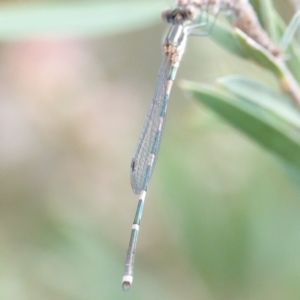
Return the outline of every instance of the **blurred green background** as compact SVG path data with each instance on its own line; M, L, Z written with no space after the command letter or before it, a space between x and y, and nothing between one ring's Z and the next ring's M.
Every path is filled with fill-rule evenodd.
M237 58L226 52L208 38L191 37L172 91L160 155L148 192L137 249L134 283L130 292L124 293L121 288L124 262L137 200L131 189L129 179L129 167L151 98L162 56L161 45L166 26L160 19L160 10L172 5L174 1L130 1L126 2L96 1L56 1L1 1L0 12L0 253L0 299L9 300L46 299L66 300L123 299L203 299L207 300L230 299L256 300L265 299L300 299L300 191L297 180L289 173L281 161L192 99L186 97L178 86L181 78L214 84L218 77L234 73L247 75L275 85L273 77L252 63ZM286 21L292 17L292 10L287 1L278 0L274 3Z

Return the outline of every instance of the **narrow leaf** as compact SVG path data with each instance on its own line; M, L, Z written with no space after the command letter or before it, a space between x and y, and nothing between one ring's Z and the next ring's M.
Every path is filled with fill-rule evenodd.
M210 36L221 46L225 48L230 52L239 56L246 59L247 55L242 46L237 38L236 34L232 27L231 27L218 19L217 19L214 26Z
M256 62L260 65L267 69L274 74L277 78L281 78L284 77L282 69L280 64L278 63L281 61L269 53L270 52L257 43L252 39L248 37L245 33L238 29L236 29L236 35L240 43L248 57Z
M270 151L276 154L285 161L295 166L300 172L300 131L296 130L291 124L287 123L280 117L275 114L266 107L261 106L253 102L247 101L242 97L238 97L232 93L226 92L219 88L215 88L191 82L184 82L182 85L183 89L224 118L230 123L242 131Z
M220 21L217 21L215 25L211 34L212 38L219 44L224 47L231 52L241 57L249 59L254 61L263 67L270 71L278 78L284 77L283 72L281 68L278 64L278 60L272 55L264 48L249 37L242 31L236 28L235 30L227 25Z
M262 108L268 110L272 114L283 121L287 124L289 124L289 129L292 128L300 132L300 113L298 109L291 105L290 100L286 95L275 91L264 84L258 81L251 79L238 75L231 75L219 79L218 82L223 86L229 91L242 98Z
M273 41L278 42L279 42L281 36L279 31L278 30L278 23L281 23L282 21L275 9L272 0L258 0L259 4L259 10L260 20L264 29L266 30Z

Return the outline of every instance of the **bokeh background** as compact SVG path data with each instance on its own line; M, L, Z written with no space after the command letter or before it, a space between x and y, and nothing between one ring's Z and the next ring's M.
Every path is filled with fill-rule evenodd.
M1 39L0 51L0 300L14 300L175 299L201 299L209 300L228 299L259 300L300 299L300 190L297 181L287 170L283 163L200 104L183 93L178 84L184 78L215 85L218 77L234 73L258 78L272 85L273 77L251 63L232 56L208 38L191 37L172 91L160 155L148 192L137 249L134 283L130 292L124 293L121 288L121 281L131 226L138 198L131 191L129 179L129 167L151 98L162 56L161 45L166 26L160 19L160 10L172 5L173 1L156 1L157 16L147 25L135 21L130 30L99 34L60 37L58 24L57 32L43 32L36 36ZM42 4L59 10L61 1L0 1L0 13L11 7L21 14L24 8ZM287 22L292 16L292 8L287 1L278 0L274 3ZM128 13L117 2L116 9L109 17L117 20ZM146 10L153 12L153 1L143 1ZM65 1L69 5L86 5L88 1ZM96 1L105 4L112 1Z

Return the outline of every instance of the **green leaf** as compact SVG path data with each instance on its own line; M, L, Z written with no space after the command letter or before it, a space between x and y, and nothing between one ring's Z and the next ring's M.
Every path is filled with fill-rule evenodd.
M288 119L287 115L284 113L280 115L279 111L275 109L276 113L267 105L260 104L259 99L263 103L266 91L266 87L262 87L257 84L253 86L249 85L245 91L237 88L238 80L223 80L224 84L238 91L238 96L219 88L215 88L191 82L184 82L182 86L187 92L220 115L233 125L245 133L257 142L272 152L277 154L280 158L294 166L300 171L300 131L295 122ZM273 93L268 95L269 103ZM252 93L250 98L248 93ZM256 99L256 101L251 101L251 99Z
M283 25L281 29L280 27L281 32L282 40L281 38L280 44L282 47L283 51L287 50L286 55L287 53L287 60L286 62L289 68L298 81L300 81L300 53L299 44L294 40L295 30L295 26L298 26L300 15L299 11L295 13L295 14L287 27Z
M250 0L256 12L262 26L269 34L271 38L280 48L281 40L283 35L289 36L293 28L287 28L282 18L275 9L272 1L268 0ZM286 44L282 49L283 54L288 58L286 62L289 68L298 81L300 80L300 52L298 44L294 42L291 42L288 48L288 53L285 53ZM294 20L296 17L297 13L295 13Z
M233 28L218 19L215 22L213 29L210 36L221 46L225 48L230 52L239 56L243 58L244 58L248 57L239 41Z
M278 43L280 39L281 35L279 30L278 29L282 23L282 19L281 18L276 11L274 7L273 2L272 0L258 0L256 4L255 3L256 9L256 11L259 17L262 26L268 33L272 40Z
M231 52L241 57L253 60L257 63L273 73L278 79L284 77L283 72L281 68L278 64L278 60L272 55L264 48L249 37L242 31L238 29L231 28L227 25L220 21L217 21L212 31L211 35L214 40L222 46Z
M223 22L217 20L211 34L212 38L223 47L235 54L243 58L246 58L254 61L271 72L280 80L287 76L289 72L283 63L284 58L281 57L277 58L270 54L267 50L250 38L241 30L232 28ZM290 70L297 80L300 80L300 65L299 46L292 42L288 50L286 63ZM272 16L269 16L269 21L272 20L272 24L276 27L276 36L275 40L279 40L283 34L286 27L280 16L273 10ZM252 1L256 9L260 12L265 11L264 7L267 5L265 2L261 3L261 1Z
M266 85L258 81L241 76L237 75L231 75L219 79L218 82L223 86L229 91L242 98L262 108L267 110L279 119L283 120L287 124L288 124L296 130L300 132L300 111L290 104L290 101L288 97L281 93L276 92L270 88Z
M4 5L0 6L0 18L1 22L0 31L0 40L4 41L22 39L36 37L54 36L63 37L76 37L101 36L122 33L147 26L158 21L161 10L161 1L155 1L149 2L123 1L119 2L103 3L95 1L86 1L88 2L38 3L24 4Z
M259 45L240 30L236 29L237 36L243 46L249 57L258 63L265 68L272 72L278 79L282 89L292 96L293 100L297 103L298 107L300 104L300 89L299 85L287 67L284 61L281 57L275 57L269 53L266 49Z
M270 54L268 50L267 50L256 42L251 38L247 36L244 32L236 28L235 33L236 31L236 36L239 41L241 46L242 46L244 51L248 58L253 60L271 72L279 79L285 76L281 66L281 59L278 59L271 54Z

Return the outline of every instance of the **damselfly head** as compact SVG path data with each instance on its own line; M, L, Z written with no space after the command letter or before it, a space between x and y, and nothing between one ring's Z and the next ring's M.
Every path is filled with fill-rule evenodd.
M194 20L197 14L198 10L194 6L190 5L186 6L180 7L178 7L174 9L165 9L162 13L162 19L167 22L170 23L174 23L177 21L181 20L186 21L190 21Z

